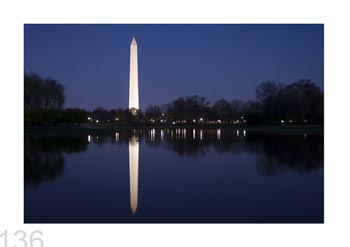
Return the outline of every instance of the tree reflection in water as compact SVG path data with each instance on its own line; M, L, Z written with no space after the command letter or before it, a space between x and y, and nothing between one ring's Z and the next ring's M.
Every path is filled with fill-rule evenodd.
M174 152L180 156L184 156L191 157L196 159L204 156L212 150L221 154L232 153L233 155L245 152L256 156L256 168L258 173L265 176L271 176L281 174L288 170L297 172L303 174L307 174L323 166L323 155L324 149L323 140L323 136L301 134L297 135L262 133L256 133L243 130L229 129L196 129L198 130L179 128L172 129L141 129L137 130L125 129L118 130L114 137L109 136L97 139L99 144L108 143L128 144L130 136L137 135L141 141L145 142L148 148L162 148ZM115 136L119 136L117 142Z
M24 179L26 185L34 186L40 182L54 180L63 174L65 161L64 154L84 152L89 144L95 144L101 146L107 143L121 145L129 145L129 140L131 136L137 136L141 143L144 142L148 148L161 148L174 152L180 156L191 157L195 159L205 156L208 152L213 151L224 154L230 153L236 155L245 152L256 156L256 169L259 174L265 176L272 176L281 174L286 171L294 171L303 174L308 174L323 166L323 155L324 149L322 136L310 135L293 135L271 134L251 133L247 131L231 129L194 129L175 128L173 129L121 129L111 134L70 137L25 137L24 146Z
M25 185L34 186L38 185L41 181L49 181L54 180L63 174L65 161L64 154L65 153L69 154L83 152L87 149L88 141L85 137L31 137L25 136L24 143L24 179Z
M278 175L288 170L297 172L301 174L308 174L322 166L323 166L323 138L318 136L310 136L306 139L302 136L273 136L264 138L260 137L260 140L257 140L258 146L261 150L257 156L257 160L256 167L259 174L269 176Z
M323 137L315 135L307 135L303 134L299 135L248 133L244 130L223 129L217 130L213 129L201 130L197 131L195 137L181 134L185 131L182 129L165 130L165 141L161 141L160 135L160 131L156 132L155 138L146 138L146 144L150 147L162 147L172 151L181 156L187 156L196 158L206 155L211 149L223 154L227 153L238 154L242 152L247 152L256 156L256 168L258 173L265 176L271 176L280 174L287 170L294 171L303 174L307 174L323 166ZM186 133L192 133L191 129L187 129Z

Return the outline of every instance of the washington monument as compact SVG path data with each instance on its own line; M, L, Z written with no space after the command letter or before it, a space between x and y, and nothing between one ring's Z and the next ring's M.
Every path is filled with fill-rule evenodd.
M136 114L135 108L137 111L139 108L138 84L138 61L137 48L137 44L134 36L133 38L130 47L130 71L129 92L129 110L135 110L131 113Z
M138 168L139 144L136 136L132 136L129 142L129 165L130 187L130 200L131 208L134 215L137 209L138 199ZM138 114L136 110L139 110L138 82L138 67L137 44L134 36L130 46L130 70L129 93L129 109L132 113L134 115Z

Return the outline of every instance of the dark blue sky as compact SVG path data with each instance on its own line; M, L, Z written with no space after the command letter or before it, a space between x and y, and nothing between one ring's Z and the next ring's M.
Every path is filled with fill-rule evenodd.
M129 46L134 35L138 43L140 108L144 109L147 105L167 103L180 96L201 95L213 102L221 98L228 99L255 99L255 87L262 81L271 80L287 83L295 82L301 78L310 78L323 89L324 40L323 25L30 25L26 24L24 28L24 68L26 72L34 72L44 77L55 78L65 86L67 96L65 107L79 107L91 110L99 106L109 109L128 106L129 68Z

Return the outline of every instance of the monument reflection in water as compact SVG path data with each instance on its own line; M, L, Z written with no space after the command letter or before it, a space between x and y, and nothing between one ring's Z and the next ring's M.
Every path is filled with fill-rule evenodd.
M130 189L130 203L131 209L134 215L136 213L138 202L138 179L139 159L139 141L137 137L138 136L132 135L129 140L129 169Z

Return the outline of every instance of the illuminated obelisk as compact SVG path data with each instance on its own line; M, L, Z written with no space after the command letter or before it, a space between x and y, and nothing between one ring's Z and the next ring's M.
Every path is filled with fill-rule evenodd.
M137 44L134 36L133 38L130 47L130 68L129 89L129 110L138 110L139 108L138 84L138 63ZM132 112L135 113L137 112Z
M129 167L130 187L130 201L131 209L134 215L136 213L138 202L138 177L139 157L139 144L136 136L132 136L129 140Z

